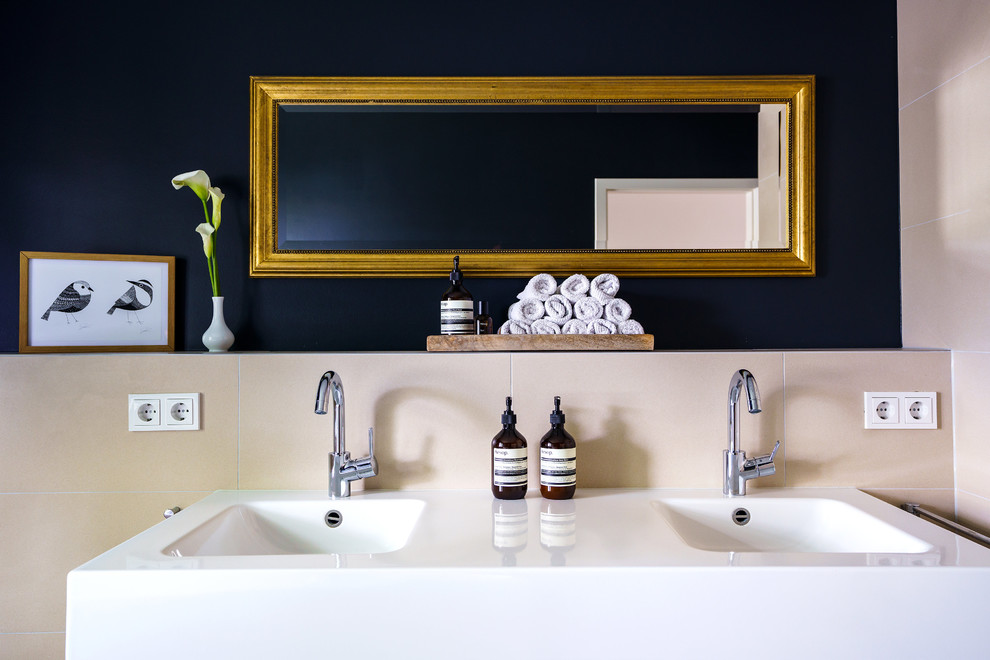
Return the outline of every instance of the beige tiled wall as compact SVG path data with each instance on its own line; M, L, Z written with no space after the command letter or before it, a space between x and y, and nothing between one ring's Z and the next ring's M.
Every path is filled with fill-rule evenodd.
M953 352L953 375L956 398L956 516L967 524L990 531L990 426L984 416L990 365L990 134L990 4L984 0L898 0L898 24L903 340L904 346L950 348Z
M325 489L331 420L314 414L316 385L324 370L338 370L345 385L347 448L364 453L368 427L374 425L382 475L366 483L373 488L488 488L490 440L499 429L505 395L513 395L521 431L534 447L546 429L554 395L561 395L569 429L578 439L580 485L587 487L720 487L721 451L726 445L726 397L731 373L743 366L757 375L764 412L742 417L742 445L749 452L766 452L780 439L779 474L751 488L771 486L857 486L891 502L918 500L938 510L952 509L952 398L949 392L950 353L942 351L820 352L804 353L767 351L702 353L326 354L0 356L0 658L59 658L64 640L65 572L160 520L165 507L189 505L214 489ZM862 431L862 390L919 389L939 391L942 422L938 431ZM201 391L203 429L198 432L131 433L126 430L127 393Z

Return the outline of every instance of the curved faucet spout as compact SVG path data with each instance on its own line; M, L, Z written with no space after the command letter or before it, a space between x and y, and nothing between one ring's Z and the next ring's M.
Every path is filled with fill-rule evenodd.
M747 369L740 369L733 376L730 382L728 397L728 452L740 452L740 415L738 403L741 391L745 391L748 411L752 414L761 413L760 393L754 376Z
M333 430L333 453L340 454L345 451L344 427L344 390L339 374L333 371L328 371L323 374L319 382L316 398L315 414L327 414L330 395L334 400Z

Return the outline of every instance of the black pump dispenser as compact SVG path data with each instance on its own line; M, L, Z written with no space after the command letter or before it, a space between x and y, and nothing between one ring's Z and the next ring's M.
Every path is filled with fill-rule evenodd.
M454 265L453 269L450 273L449 277L450 277L451 284L460 284L463 279L463 275L459 269L459 256L453 257Z
M550 423L553 425L559 425L565 423L565 414L560 409L560 396L554 396L554 410L550 414Z
M501 417L501 422L503 426L516 424L517 419L516 414L512 411L511 406L512 401L511 397L506 397L506 408Z
M506 408L501 417L502 429L493 439L491 445L491 490L496 499L512 500L524 498L528 487L527 440L517 432L515 426L517 418L511 407L512 397L506 397Z

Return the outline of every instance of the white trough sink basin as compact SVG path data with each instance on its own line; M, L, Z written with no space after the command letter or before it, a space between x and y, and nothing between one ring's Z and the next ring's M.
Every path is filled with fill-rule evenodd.
M336 502L317 492L219 491L76 569L68 575L66 658L159 660L313 658L504 660L507 654L520 657L619 658L875 658L980 657L985 654L986 602L990 587L990 551L852 488L756 490L746 497L727 499L714 490L579 490L573 501L551 502L532 492L524 501L498 502L488 490L367 492ZM753 515L748 530L737 527L727 516L742 505ZM547 633L547 606L561 610L560 629ZM342 526L330 530L322 518L333 507L343 514ZM746 631L766 631L754 643Z
M899 554L927 553L935 550L932 545L847 503L832 499L779 497L709 498L665 498L656 502L659 510L685 543L700 550L726 552L791 553L866 553Z
M405 545L424 508L423 500L403 499L373 501L357 499L334 500L320 499L286 500L269 499L232 505L164 548L163 553L173 557L334 554L374 554L392 552Z

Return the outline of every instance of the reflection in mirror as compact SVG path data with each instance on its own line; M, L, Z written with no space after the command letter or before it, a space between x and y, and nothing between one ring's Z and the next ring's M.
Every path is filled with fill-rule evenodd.
M752 154L757 176L749 179L595 179L595 249L648 249L679 250L785 248L789 242L787 216L782 211L786 203L786 180L781 174L782 146L786 143L781 134L783 104L764 104L759 106L757 149Z
M771 246L760 241L758 179L596 179L596 204L595 249L739 249ZM775 236L771 247L781 247L779 236Z
M476 276L517 276L541 272L605 272L638 276L813 275L813 76L749 78L252 78L252 276L433 276L445 274L451 254L459 253ZM697 196L703 181L713 181L722 207L728 204L739 222L731 223L729 211L683 205ZM657 204L663 187L678 194L677 205Z
M630 177L736 177L757 175L758 132L756 104L701 111L690 106L554 106L380 105L355 107L329 104L313 108L282 107L279 115L279 249L357 250L362 249L527 249L594 249L595 177L610 175ZM667 247L638 244L636 248Z

